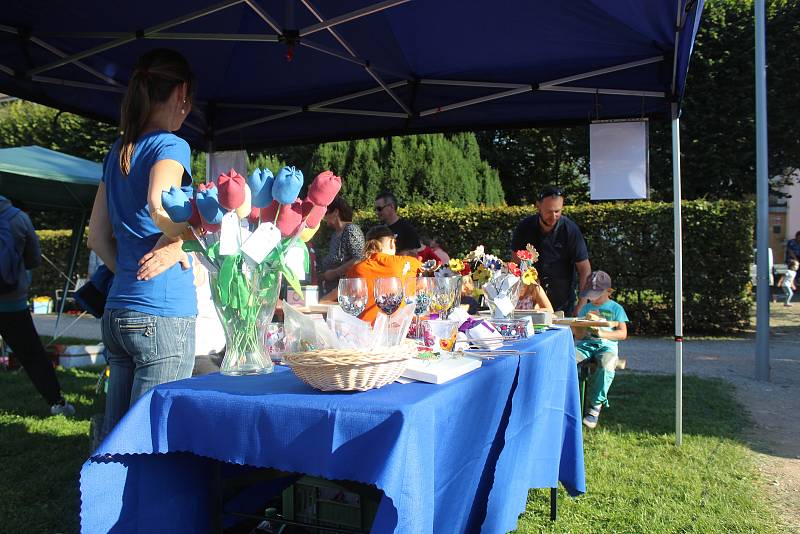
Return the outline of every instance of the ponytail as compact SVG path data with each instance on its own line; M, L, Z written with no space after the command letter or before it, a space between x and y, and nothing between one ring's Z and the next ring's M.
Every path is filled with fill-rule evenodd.
M370 256L375 253L381 252L383 250L382 241L382 236L381 238L371 239L367 240L365 244L364 251L364 258L368 258Z
M123 175L127 176L130 172L136 140L142 135L155 105L165 102L169 99L176 87L182 84L187 85L187 100L190 104L194 89L194 76L185 58L177 52L169 49L155 49L141 56L131 78L121 106L120 120L121 142L119 153L119 165Z

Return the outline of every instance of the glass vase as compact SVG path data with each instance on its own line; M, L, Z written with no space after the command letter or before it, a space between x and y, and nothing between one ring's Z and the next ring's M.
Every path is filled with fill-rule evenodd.
M500 274L495 276L486 283L483 288L484 300L490 311L491 318L498 319L511 319L518 302L522 282L521 278L508 274Z
M236 268L221 280L219 275L211 275L212 295L216 309L225 333L226 343L225 354L220 371L223 375L236 376L266 374L273 371L274 366L263 338L265 328L272 320L278 299L281 282L281 273L274 271L263 272L259 266L249 269L244 259Z

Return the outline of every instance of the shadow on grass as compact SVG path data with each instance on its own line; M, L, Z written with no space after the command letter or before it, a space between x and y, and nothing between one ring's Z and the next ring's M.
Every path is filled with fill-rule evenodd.
M80 507L79 476L81 466L90 453L89 429L91 416L104 408L98 401L94 390L100 370L59 369L57 373L63 394L77 408L74 418L50 417L48 405L36 391L25 372L21 370L0 371L0 447L0 479L8 483L0 485L0 517L4 518L0 531L9 532L79 532L78 511Z
M617 373L609 394L610 408L603 410L600 423L606 429L660 435L675 433L675 377L670 375L656 375ZM726 438L743 441L742 430L751 423L734 397L733 386L724 380L683 376L683 434L688 435L701 435Z
M70 533L79 531L79 520L77 512L80 508L79 474L82 463L88 457L90 440L83 430L89 423L78 421L64 421L59 424L51 419L25 418L24 422L4 423L0 427L0 455L4 459L0 471L0 478L7 483L0 485L0 516L4 518L0 530L6 532L55 532Z
M49 415L49 406L43 398L37 392L25 371L20 368L12 370L0 370L0 389L3 393L0 397L0 412L6 412L22 417L44 417ZM95 390L101 367L84 369L57 369L57 375L64 397L76 407L75 419L90 419L92 415L103 410L103 404L98 400Z

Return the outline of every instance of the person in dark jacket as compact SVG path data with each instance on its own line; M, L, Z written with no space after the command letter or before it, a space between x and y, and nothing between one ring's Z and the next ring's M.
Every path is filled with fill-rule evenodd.
M539 253L539 259L535 265L540 277L540 282L555 310L571 314L574 308L576 287L582 291L591 273L591 269L586 244L580 229L576 223L562 214L564 200L562 188L547 185L538 195L536 205L538 214L522 219L513 233L511 245L513 251L524 250L527 244L533 245Z
M10 348L25 370L34 386L50 407L50 414L57 415L72 416L75 412L74 407L65 401L52 364L40 340L28 308L28 289L30 285L31 277L29 270L38 267L41 262L41 255L39 241L29 216L25 212L15 208L7 198L0 196L0 218L8 222L8 227L13 238L14 252L0 249L0 255L13 254L19 258L18 274L16 286L12 291L0 293L0 336ZM6 247L0 241L0 248Z

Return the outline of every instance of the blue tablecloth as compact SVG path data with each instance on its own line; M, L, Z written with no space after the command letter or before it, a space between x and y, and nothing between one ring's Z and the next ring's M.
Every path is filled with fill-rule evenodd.
M480 369L445 384L395 384L363 393L321 393L305 385L284 367L266 376L250 377L203 376L162 385L142 397L81 469L81 523L83 532L208 532L213 522L217 462L278 469L334 479L351 480L375 485L384 492L372 532L504 532L515 529L518 515L524 510L528 487L554 487L559 480L572 496L585 491L578 388L571 334L566 330L554 330L513 345L536 354L487 360Z

